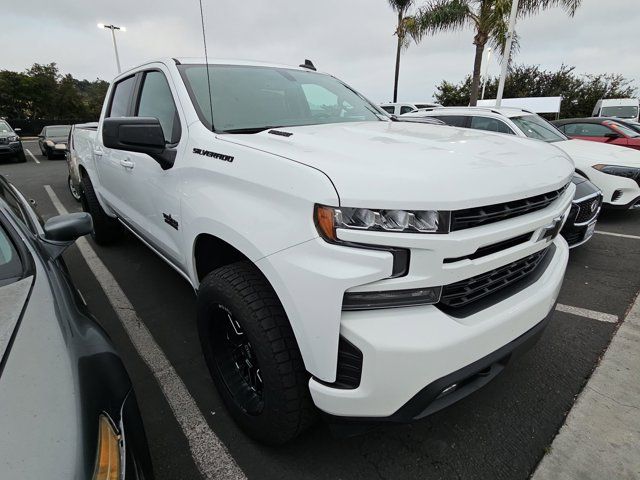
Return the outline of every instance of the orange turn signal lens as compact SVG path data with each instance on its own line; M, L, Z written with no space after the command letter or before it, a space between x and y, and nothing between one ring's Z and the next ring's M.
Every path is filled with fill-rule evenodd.
M332 241L336 241L337 239L334 221L334 209L316 204L315 211L315 223L320 234L325 240Z
M99 420L98 442L96 460L93 477L93 480L119 480L121 477L121 463L120 454L119 437L109 419L104 415L100 415Z

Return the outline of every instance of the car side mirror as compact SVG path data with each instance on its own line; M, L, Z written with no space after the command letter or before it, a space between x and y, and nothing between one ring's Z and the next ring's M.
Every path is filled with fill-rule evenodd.
M53 217L46 221L43 226L44 235L39 237L39 244L52 258L56 258L62 254L71 244L80 237L88 234L93 231L93 221L91 215L85 212L77 212L75 213L65 214Z
M43 227L45 240L57 242L72 242L80 237L88 234L93 231L93 223L91 215L85 212L77 212L53 217L46 221Z
M621 138L621 135L617 133L613 132L609 132L604 135L608 140L609 141L615 140L616 139Z
M175 161L176 151L166 146L164 132L158 119L150 117L112 117L103 120L102 131L102 139L105 147L113 149L147 154L157 161L163 169L170 169Z

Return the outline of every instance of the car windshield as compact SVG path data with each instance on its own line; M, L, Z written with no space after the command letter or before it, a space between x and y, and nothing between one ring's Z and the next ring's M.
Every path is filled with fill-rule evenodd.
M634 118L638 118L638 106L609 106L607 107L602 107L600 114L604 117Z
M632 129L617 122L605 122L605 124L609 123L608 124L616 129L625 136L628 137L637 138L635 137L640 137L640 133Z
M229 133L255 133L268 128L351 122L374 121L389 121L383 112L347 86L331 76L310 71L271 67L228 65L209 65L208 74L205 65L181 65L179 69L201 120L209 128L215 127L215 131Z
M70 131L70 126L54 126L50 127L46 127L46 135L50 137L59 137L68 136L68 135Z
M545 141L550 143L560 141L567 140L567 137L565 136L551 124L539 116L537 115L525 115L527 116L513 117L511 119L527 137Z
M12 130L9 125L5 122L4 121L0 121L0 133L8 133L12 132Z

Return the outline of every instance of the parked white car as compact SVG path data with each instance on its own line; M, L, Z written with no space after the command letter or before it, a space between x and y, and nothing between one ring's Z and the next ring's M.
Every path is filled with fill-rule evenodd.
M98 124L96 121L89 123L71 125L71 128L67 144L67 148L65 155L68 167L68 179L67 181L69 190L74 199L79 202L81 199L81 180L79 168L79 158L87 158L91 156Z
M379 106L389 114L398 116L404 114L432 108L441 107L442 105L437 103L431 102L399 102L395 103L391 102L379 104Z
M628 98L624 99L604 99L598 100L592 113L592 117L613 117L636 121L639 120L640 107L638 98Z
M525 110L512 108L458 107L445 107L431 111L411 113L403 117L431 117L439 119L450 125L538 139L553 144L569 155L575 163L576 172L587 178L602 191L605 205L610 208L628 209L633 208L640 208L640 152L629 148L568 138L554 126L536 114Z
M135 234L189 282L197 293L197 319L203 351L215 384L235 421L253 438L275 444L289 440L311 424L317 409L340 422L405 422L431 414L478 389L502 370L505 363L540 335L554 307L568 260L568 244L558 235L574 198L573 163L562 151L539 141L391 120L382 111L334 77L302 68L241 61L210 61L208 68L201 59L164 59L144 64L120 74L109 87L91 154L80 159L83 207L93 215L97 243L115 242L123 225ZM175 318L175 329L191 319Z

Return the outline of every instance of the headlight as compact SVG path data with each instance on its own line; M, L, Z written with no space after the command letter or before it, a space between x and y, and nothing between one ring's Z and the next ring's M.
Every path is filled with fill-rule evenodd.
M45 143L47 146L52 147L54 146L54 142L50 140L46 140Z
M341 228L347 229L410 233L448 233L450 223L450 212L446 212L431 210L420 211L398 210L387 210L341 207L332 207L317 205L315 211L315 222L320 233L325 239L332 241L337 240L336 229Z
M366 292L346 292L344 295L342 309L346 311L361 310L367 310L400 307L427 305L439 303L442 291L442 287L437 287L432 287L403 290L376 291Z
M119 480L121 477L121 470L122 468L120 454L120 440L110 420L104 414L99 416L98 442L95 467L92 480Z
M8 137L8 141L11 142L15 142L19 140L19 137L14 135L15 136L12 136Z
M630 167L610 165L598 164L592 167L604 173L617 176L633 179L640 179L640 168L634 167Z

